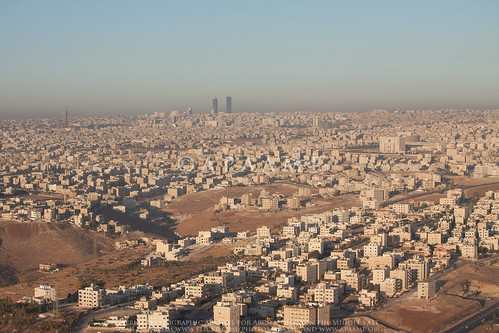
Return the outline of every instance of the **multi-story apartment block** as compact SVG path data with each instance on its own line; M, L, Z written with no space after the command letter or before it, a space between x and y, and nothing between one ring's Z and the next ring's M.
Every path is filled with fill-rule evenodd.
M305 282L309 282L313 283L317 281L318 280L317 273L317 268L313 265L309 263L305 263L307 264L299 264L296 268L296 274L301 280Z
M477 259L478 257L478 248L476 245L472 244L463 244L460 248L461 253L462 257L467 258L473 259Z
M240 322L240 310L238 305L233 303L225 302L219 302L213 307L214 321L213 321L215 325L223 326L225 332L239 332Z
M396 296L394 295L402 290L402 282L400 279L394 278L386 278L380 285L380 291L390 297Z
M433 297L435 295L436 291L436 281L421 281L419 282L418 283L418 298L423 299L429 299Z
M390 269L389 267L385 267L383 268L379 268L375 269L372 271L373 275L373 278L372 283L374 284L378 284L378 285L383 281L390 276Z
M56 300L56 290L52 287L49 285L43 284L38 287L34 287L34 297L37 298L49 300L55 302Z
M372 257L376 257L380 255L381 255L381 245L378 243L371 243L369 244L364 246L364 257L368 258Z
M148 332L152 331L157 332L168 330L171 328L172 312L166 309L157 310L155 311L138 312L137 317L137 331L142 332Z
M311 325L320 325L325 326L330 325L330 305L315 307L311 306L284 306L284 326L288 327L297 328L306 326Z
M105 304L105 290L93 285L85 288L78 291L78 306L85 307L89 307L93 308L100 307Z
M429 275L429 263L423 259L419 257L405 261L399 264L399 269L411 270L411 282L426 280Z
M342 292L342 288L337 286L333 286L329 283L321 283L311 290L314 295L314 301L318 302L331 303L335 303L335 304L339 303L340 297Z

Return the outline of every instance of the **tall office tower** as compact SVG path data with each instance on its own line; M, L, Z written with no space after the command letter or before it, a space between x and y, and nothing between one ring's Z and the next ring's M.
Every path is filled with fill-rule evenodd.
M64 126L65 128L69 127L69 121L68 112L67 108L65 108L64 113Z
M232 101L231 96L227 96L226 99L226 113L229 114L232 112Z
M319 117L317 116L316 115L313 119L313 128L319 128L320 126L320 122L321 122Z
M212 101L213 106L212 109L215 114L219 113L218 112L218 102L217 98L214 98Z

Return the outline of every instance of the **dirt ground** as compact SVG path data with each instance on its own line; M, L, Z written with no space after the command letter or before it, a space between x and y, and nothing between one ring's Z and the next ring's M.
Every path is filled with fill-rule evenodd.
M143 268L140 264L140 259L151 250L152 246L142 246L138 248L117 250L97 258L64 268L58 272L50 273L43 273L32 279L23 281L0 289L0 298L8 296L15 300L27 296L32 296L34 292L33 288L45 283L56 287L58 297L66 297L68 293L74 293L85 284L102 282L103 287L107 288L122 285L130 286L136 284L148 283L155 286L171 284L190 277L199 273L211 270L226 262L227 258L223 256L215 258L216 251L212 253L203 253L201 260L197 258L183 262L171 262L165 267L151 267Z
M27 200L59 200L59 201L64 199L63 195L59 194L49 193L39 193L37 194L33 194L24 196L24 199Z
M448 178L452 180L453 180L456 185L476 185L487 184L497 182L499 182L499 177L478 178L470 178L466 176L445 176Z
M478 187L465 190L464 192L467 198L468 197L472 197L474 193L479 193L477 194L484 195L486 192L491 191L495 191L493 192L499 191L499 184L496 184L492 185L486 185Z
M360 204L358 196L349 194L329 199L312 199L312 206L296 210L292 210L286 209L275 212L268 212L255 209L247 209L235 211L215 212L212 210L214 204L218 202L220 197L225 196L234 196L241 195L250 191L254 191L258 194L261 190L259 186L258 189L239 188L229 189L232 191L216 191L215 193L205 192L196 193L180 197L168 205L165 210L173 213L172 218L177 220L174 227L179 234L184 235L197 235L197 232L203 230L222 225L228 226L231 232L246 231L254 231L260 226L265 225L272 227L279 227L286 223L289 218L309 214L320 213L340 207L347 209ZM286 187L285 190L294 192L293 187ZM280 193L284 192L283 187L277 187ZM239 194L233 194L234 190L238 190Z
M482 309L481 303L499 297L499 259L495 259L494 263L488 264L483 263L477 264L473 263L458 269L439 280L438 284L443 286L438 291L437 296L430 300L423 300L417 299L413 296L405 300L401 303L375 313L376 317L389 324L404 330L417 333L430 332L437 332L467 316L472 314ZM469 280L471 284L469 292L465 294L462 285L465 280Z
M95 232L89 232L72 225L63 223L59 224L32 222L28 223L10 222L0 222L0 286L24 281L37 278L44 274L38 271L39 264L50 264L71 265L83 262L96 257L100 254L107 253L113 249L114 240Z
M202 191L181 196L176 198L162 210L177 215L194 213L206 210L211 208L220 201L223 196L230 197L240 197L246 193L250 193L256 198L262 190L266 190L271 194L282 194L286 196L292 196L300 187L296 185L281 183L274 183L272 184L259 186L237 187L233 187L225 189L217 190Z
M398 202L401 203L413 203L414 205L414 200L417 202L430 201L438 203L440 198L446 197L446 194L434 193L432 194L425 195L423 196L417 197L413 199L408 198L404 201Z
M410 301L405 301L402 305L398 305L386 310L381 313L377 313L376 317L394 326L410 332L418 333L429 332L436 332L442 329L446 324L450 324L459 317L468 315L481 309L479 301L473 300L464 300L456 296L442 295L433 300L410 299Z
M366 316L358 316L354 317L345 318L344 321L340 320L335 323L333 320L332 327L335 328L335 332L374 332L391 333L396 331L385 326L373 319ZM339 325L336 324L339 323Z

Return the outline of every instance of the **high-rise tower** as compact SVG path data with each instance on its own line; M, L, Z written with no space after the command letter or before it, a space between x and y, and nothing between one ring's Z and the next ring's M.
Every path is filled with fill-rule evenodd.
M64 110L64 128L68 128L69 126L69 119L68 110L66 107Z
M218 112L218 99L216 98L215 97L212 101L212 105L213 105L212 109L215 114L219 113Z
M226 99L226 113L228 114L232 113L232 101L231 96L227 96Z

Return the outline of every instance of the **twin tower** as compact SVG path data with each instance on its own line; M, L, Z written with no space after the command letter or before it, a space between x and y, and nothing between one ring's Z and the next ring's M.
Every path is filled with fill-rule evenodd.
M227 96L226 99L226 113L230 114L231 112L232 114L232 100L231 96ZM215 97L212 101L212 111L214 114L218 114L218 99Z

